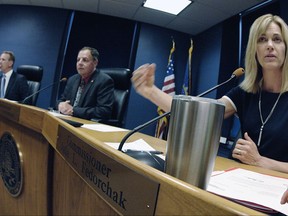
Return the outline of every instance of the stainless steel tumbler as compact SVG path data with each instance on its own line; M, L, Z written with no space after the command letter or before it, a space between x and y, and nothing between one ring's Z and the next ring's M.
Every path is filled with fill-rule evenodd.
M214 166L220 140L222 123L224 117L225 105L213 99L196 97L190 96L178 95L173 97L171 111L169 130L167 142L166 162L165 169L166 173L205 190L209 182Z

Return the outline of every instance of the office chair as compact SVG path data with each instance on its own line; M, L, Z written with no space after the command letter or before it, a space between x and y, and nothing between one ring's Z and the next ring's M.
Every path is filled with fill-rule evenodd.
M26 77L29 87L29 94L27 95L32 95L32 94L37 92L40 89L42 77L43 75L43 69L41 66L31 65L19 65L17 69L17 73L20 74L24 75ZM29 104L30 104L35 106L37 101L38 95L39 94L36 94L30 99Z
M100 71L108 75L113 79L114 83L114 97L115 99L114 104L112 110L112 117L108 120L101 120L91 119L94 121L118 127L123 127L125 122L126 113L127 109L130 90L131 84L130 77L131 79L131 73L130 69L124 68L101 68Z

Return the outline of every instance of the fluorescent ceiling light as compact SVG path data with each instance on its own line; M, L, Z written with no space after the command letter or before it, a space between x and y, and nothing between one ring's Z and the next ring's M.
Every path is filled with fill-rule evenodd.
M143 5L145 7L161 11L169 13L176 15L179 13L191 3L191 0L146 0Z

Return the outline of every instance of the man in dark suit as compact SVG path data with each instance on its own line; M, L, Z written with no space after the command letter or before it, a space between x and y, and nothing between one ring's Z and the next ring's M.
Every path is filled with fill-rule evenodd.
M13 70L15 59L13 52L9 51L3 51L0 57L0 63L1 77L0 82L1 80L0 87L0 97L15 101L22 101L27 97L29 93L29 89L26 77L15 72Z
M57 103L58 110L63 114L81 118L86 119L108 119L111 117L112 109L114 101L114 84L112 79L107 75L101 72L96 69L98 62L99 52L94 48L88 47L84 47L79 51L76 65L78 73L69 78L63 93Z

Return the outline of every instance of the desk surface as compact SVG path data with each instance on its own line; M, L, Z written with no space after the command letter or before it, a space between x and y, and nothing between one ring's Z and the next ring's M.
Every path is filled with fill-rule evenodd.
M252 166L243 164L233 160L217 156L216 160L214 170L225 170L233 168L241 168L249 170L260 173L272 175L282 177L288 178L288 174L282 173L276 171L264 169L259 167ZM102 132L94 131L83 128L79 128L78 130L81 131L86 134L86 137L96 137L103 142L120 142L127 132ZM140 133L136 133L129 138L128 141L134 141L140 138L144 139L144 140L157 150L164 152L165 152L166 148L166 141L157 139L153 137ZM73 119L83 123L90 124L92 122L74 118ZM165 175L165 180L166 182L167 178L174 181L173 177ZM187 184L180 181L182 183L180 184L189 185ZM241 208L240 206L240 210L241 212ZM130 159L133 160L135 159Z
M74 137L82 145L75 147L85 147L82 149L87 149L98 156L104 156L118 166L122 166L129 171L131 175L139 175L144 178L159 184L159 188L156 199L157 199L154 215L191 215L191 213L201 215L213 214L224 215L260 215L262 214L253 210L227 200L196 187L146 165L122 153L103 143L104 142L120 142L128 132L103 132L95 131L83 128L76 128L61 120L45 110L35 107L7 102L0 99L0 122L3 128L7 127L7 122L10 125L8 129L15 134L17 133L16 139L23 137L25 132L27 139L19 144L29 146L29 136L33 135L37 141L34 145L39 145L43 142L51 146L55 152L53 164L53 174L52 179L47 180L54 182L54 190L53 195L57 196L53 202L53 208L59 208L52 213L59 214L78 214L92 215L101 210L110 206L110 209L104 211L116 214L126 214L118 211L117 206L105 201L105 194L100 194L90 186L88 180L82 177L70 161L65 158L59 148L59 139L65 144L69 144L60 136ZM215 170L221 170L238 167L262 173L271 174L278 176L288 177L288 175L273 171L245 165L232 160L217 157L215 165ZM126 142L134 141L140 138L144 139L148 143L157 150L165 152L166 148L166 142L141 133L135 133ZM26 184L23 193L28 194L21 196L29 202L30 197L29 193L35 193L39 196L44 196L36 192L31 184ZM29 158L27 153L25 160L33 159L30 166L34 169L35 160L42 159L33 153L36 152L29 148ZM66 118L86 124L95 124L95 122L69 117ZM31 170L31 179L34 175L37 182L37 174L38 170ZM129 187L132 182L126 182L121 186ZM91 211L87 208L88 202L95 211ZM44 145L45 149L43 155L50 152ZM18 200L11 200L11 206ZM47 175L51 174L48 166ZM56 186L62 191L58 193ZM75 184L79 184L76 190ZM28 173L30 168L26 167ZM28 163L24 161L24 166ZM79 197L83 198L79 202ZM99 200L96 203L94 199ZM137 200L141 200L140 196Z

